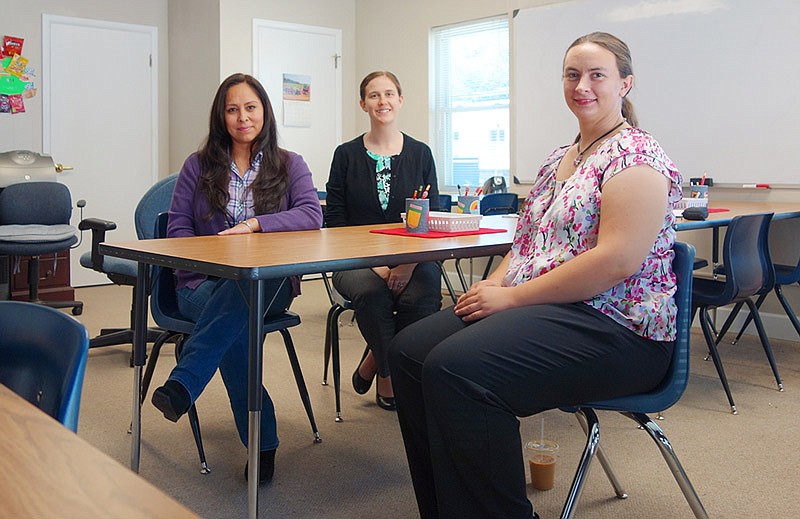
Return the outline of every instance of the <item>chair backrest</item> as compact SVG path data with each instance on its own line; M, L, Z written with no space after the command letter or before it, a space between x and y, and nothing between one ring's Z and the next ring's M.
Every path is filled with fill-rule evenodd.
M508 214L516 213L518 209L518 197L516 193L491 193L483 196L480 202L480 211L481 215L486 216Z
M154 321L159 327L181 333L192 333L195 324L181 315L178 307L174 274L173 268L154 266L152 272L152 290L150 300L151 313ZM158 239L167 237L168 211L157 213L154 223L153 239Z
M72 210L71 195L67 186L58 182L22 182L5 187L0 193L0 225L16 224L23 225L35 224L44 225L50 225L69 224Z
M768 233L773 213L761 213L734 217L727 228L723 244L723 257L724 273L726 277L724 295L729 298L729 302L735 302L759 293L772 290L774 283L774 271L769 250L768 239Z
M442 212L451 212L452 204L452 196L449 194L439 194L439 200L438 198L439 205L438 210Z
M158 214L169 210L174 189L179 174L175 173L157 182L150 187L141 198L135 210L134 219L137 235L139 239L153 239L156 221Z
M54 418L73 431L77 429L81 393L88 353L89 339L87 330L79 321L64 313L48 307L20 301L0 301L0 382Z
M647 413L662 411L672 406L680 399L687 385L689 376L689 354L692 307L693 266L696 251L692 245L677 241L674 245L673 271L676 276L676 292L674 296L677 308L676 327L676 336L671 363L663 380L656 388L647 393L618 398L584 405L596 409L619 410Z

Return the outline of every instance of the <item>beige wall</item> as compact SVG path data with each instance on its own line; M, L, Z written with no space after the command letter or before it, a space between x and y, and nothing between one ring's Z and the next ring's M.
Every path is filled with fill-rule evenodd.
M224 78L235 72L252 73L252 26L254 18L334 28L342 30L343 78L343 93L353 91L355 51L355 0L308 0L302 3L285 0L169 0L170 58L174 64L170 81L171 105L170 170L178 170L187 155L196 150L207 133L209 107L217 87ZM352 134L355 114L343 102L343 131L345 135Z
M169 139L169 172L178 171L186 157L200 146L208 131L208 120L211 101L219 83L220 45L219 0L169 0L169 54L171 65L169 79L170 102L169 107L170 128Z
M25 39L23 53L37 73L35 80L37 88L41 88L42 54L42 15L47 14L153 26L158 28L158 74L159 80L158 91L159 167L161 174L168 166L168 73L169 67L167 33L167 0L108 1L74 0L29 0L17 3L5 0L0 19L0 33L19 36ZM26 113L0 117L0 151L16 149L42 150L42 97L40 89L35 97L25 100ZM91 56L76 56L76 66L102 66L102 63L94 63Z

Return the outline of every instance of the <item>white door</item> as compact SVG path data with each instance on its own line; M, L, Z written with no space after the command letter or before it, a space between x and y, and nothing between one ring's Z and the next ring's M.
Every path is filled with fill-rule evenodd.
M318 190L324 190L334 149L341 141L341 30L328 28L254 19L253 28L253 74L265 87L272 103L278 125L280 146L302 155L312 171L315 185ZM283 89L284 75L305 78L310 82L310 101L283 100Z
M119 226L109 234L109 241L136 240L133 218L134 209L141 196L157 179L156 80L157 28L153 27L47 15L43 17L43 62L42 85L43 119L43 151L53 156L55 161L75 168L60 175L59 179L70 188L74 203L81 199L87 200L83 215L114 221ZM71 253L72 286L83 286L110 282L107 277L79 265L80 254L91 249L91 234L86 232L80 247ZM73 209L73 225L77 226L81 214Z

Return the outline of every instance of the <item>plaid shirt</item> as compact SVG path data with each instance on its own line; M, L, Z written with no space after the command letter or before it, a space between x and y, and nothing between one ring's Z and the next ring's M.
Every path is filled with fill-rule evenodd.
M231 172L229 184L229 199L226 209L227 216L226 220L229 228L234 226L242 221L255 216L252 190L250 188L259 171L263 153L259 152L248 169L241 175L234 161L231 162Z

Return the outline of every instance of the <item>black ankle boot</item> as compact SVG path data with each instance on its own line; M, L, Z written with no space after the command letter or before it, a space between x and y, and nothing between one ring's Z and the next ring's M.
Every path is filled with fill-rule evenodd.
M167 380L164 385L158 388L153 392L152 401L153 405L161 411L167 419L173 422L177 422L181 416L187 412L191 405L190 395L183 385L178 382L171 380Z
M260 460L259 465L259 484L264 484L269 482L273 479L274 473L276 449L261 451L259 457ZM248 464L246 463L244 471L245 480L248 481Z

